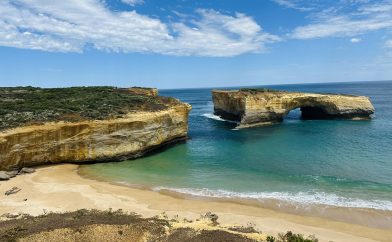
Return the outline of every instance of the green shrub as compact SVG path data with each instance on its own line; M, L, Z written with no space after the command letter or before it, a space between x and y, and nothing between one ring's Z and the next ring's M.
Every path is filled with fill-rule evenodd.
M266 241L269 242L275 242L276 240L276 238L272 236L267 236Z
M285 234L279 234L280 240L277 241L288 242L318 242L318 239L313 236L309 236L306 238L302 237L304 236L300 234L295 234L290 231L289 231Z
M265 88L242 88L239 90L243 92L258 93L274 92L283 92L283 91L271 89Z
M175 98L146 96L133 94L121 91L114 87L86 87L52 88L16 87L11 88L0 88L0 130L11 128L30 123L38 123L63 120L68 121L93 120L101 120L116 117L120 117L125 114L134 111L157 111L166 109L171 104L179 102Z

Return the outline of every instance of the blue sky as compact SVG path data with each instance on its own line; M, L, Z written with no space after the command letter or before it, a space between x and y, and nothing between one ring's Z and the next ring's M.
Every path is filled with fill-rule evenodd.
M0 5L0 86L10 86L27 85L49 87L91 85L137 86L151 86L161 88L177 88L300 83L392 80L392 0L312 0L204 0L200 1L182 0L67 0L60 1L46 0L1 0Z

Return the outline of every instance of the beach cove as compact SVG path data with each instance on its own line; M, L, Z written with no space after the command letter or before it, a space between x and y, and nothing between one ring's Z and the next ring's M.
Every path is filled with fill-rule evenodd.
M218 214L220 223L227 224L245 225L249 223L253 223L266 234L275 234L290 230L307 235L314 234L321 241L388 241L392 234L390 230L372 228L313 217L293 215L278 212L253 206L247 206L236 203L200 200L196 199L187 199L170 196L151 191L130 188L83 178L77 174L78 166L65 164L40 168L33 174L22 175L1 184L0 193L3 194L8 188L16 186L22 189L19 193L6 197L2 195L0 202L0 214L9 213L28 213L36 216L50 211L58 212L74 211L78 209L98 209L105 210L109 208L139 213L146 217L151 217L165 212L170 218L177 215L181 218L194 219L207 212L212 211Z
M195 197L209 199L234 201L293 214L322 217L344 222L353 222L367 226L391 228L392 192L392 152L392 132L392 100L389 94L392 90L392 82L345 83L280 85L268 87L279 90L321 93L347 93L358 95L369 96L377 112L371 121L324 120L302 120L300 110L292 110L282 123L263 127L237 130L237 123L229 122L213 114L213 104L211 98L211 89L162 90L161 94L175 97L193 106L189 118L189 140L185 143L179 144L151 153L144 157L119 163L105 163L80 166L80 174L93 179L185 197Z
M3 134L11 140L9 144L19 144L18 131L35 140L30 143L23 139L29 149L20 149L20 145L2 145L5 150L12 148L6 155L10 164L21 161L19 156L30 162L32 157L38 166L45 156L36 156L36 152L49 155L59 164L65 156L72 162L82 163L39 167L36 173L21 175L1 183L0 192L4 195L0 202L0 212L5 220L22 214L39 215L54 212L71 212L81 209L118 210L139 214L146 218L164 215L168 218L177 218L196 221L200 216L209 212L217 214L222 225L245 226L250 224L266 235L276 236L286 231L315 236L321 241L387 241L391 237L392 219L392 189L390 156L392 117L390 106L392 99L387 95L392 88L392 82L356 83L314 84L273 86L278 90L323 93L349 93L370 97L376 108L376 116L371 120L360 121L342 120L305 120L301 118L301 110L293 109L279 124L247 129L237 129L237 123L214 115L210 89L163 90L160 96L135 96L144 103L145 112L116 113L120 118L100 121L88 119L17 128ZM128 93L134 89L103 89L115 95ZM189 104L193 106L189 115L189 132L187 136ZM98 100L97 89L90 89ZM23 157L12 146L27 154ZM113 160L105 160L108 154L113 155ZM8 191L15 188L16 193L7 195ZM121 149L115 148L119 141L123 145ZM54 147L62 152L50 153ZM75 90L89 92L88 88ZM47 142L53 139L61 142ZM151 113L150 108L158 109Z

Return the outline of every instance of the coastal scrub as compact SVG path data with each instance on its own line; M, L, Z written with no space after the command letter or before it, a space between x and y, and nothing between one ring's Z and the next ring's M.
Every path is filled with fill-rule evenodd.
M39 124L44 122L61 121L76 122L86 120L100 120L123 117L125 114L136 111L156 111L165 110L169 106L178 102L175 98L136 94L128 89L105 86L100 87L86 87L52 88L16 87L0 88L0 130L3 130L29 124Z

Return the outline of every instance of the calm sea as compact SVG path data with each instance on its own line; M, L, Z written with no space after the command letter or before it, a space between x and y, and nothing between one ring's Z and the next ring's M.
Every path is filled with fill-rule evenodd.
M211 98L211 89L161 90L160 95L172 96L191 104L193 108L189 122L189 141L136 160L114 163L104 163L85 166L81 166L81 173L100 179L145 187L158 191L168 191L195 196L223 199L233 199L258 203L262 206L302 212L313 210L320 212L320 208L340 208L366 209L387 212L386 221L392 210L392 82L364 82L360 83L311 84L268 86L280 90L326 93L340 93L370 96L376 110L375 118L370 121L336 121L320 120L304 121L300 119L300 110L292 110L282 124L264 127L240 130L233 130L235 124L223 120L213 115L213 104Z

